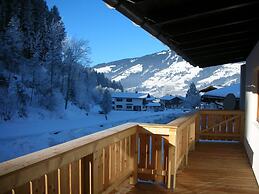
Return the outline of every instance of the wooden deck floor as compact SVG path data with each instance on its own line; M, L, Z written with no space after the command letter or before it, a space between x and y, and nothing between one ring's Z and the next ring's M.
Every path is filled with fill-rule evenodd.
M198 193L207 194L224 194L228 193L243 194L259 194L259 188L257 184L253 173L248 162L246 154L242 145L241 144L205 143L200 143L196 146L196 150L189 155L189 163L188 167L179 172L177 176L177 180L176 189L173 193L178 194L194 194ZM119 193L138 194L171 193L173 192L168 190L161 186L150 184L139 183L134 187L129 188Z

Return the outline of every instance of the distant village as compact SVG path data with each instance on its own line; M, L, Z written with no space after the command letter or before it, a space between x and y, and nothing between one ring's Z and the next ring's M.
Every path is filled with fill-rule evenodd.
M113 93L112 96L112 109L115 110L137 111L161 111L165 109L174 108L180 108L184 102L184 98L179 96L165 96L161 98L156 98L146 93L137 93L139 92L132 93L126 92L122 92L120 93Z
M186 98L182 96L165 95L165 96L158 98L153 96L148 93L132 92L117 92L112 94L112 109L119 111L119 110L124 111L161 111L169 109L196 108L194 107L186 106ZM240 95L240 84L235 84L235 85L224 87L209 86L199 91L200 100L198 108L205 109L224 109L224 101L230 94L233 99L233 107L230 109L234 109L238 108Z

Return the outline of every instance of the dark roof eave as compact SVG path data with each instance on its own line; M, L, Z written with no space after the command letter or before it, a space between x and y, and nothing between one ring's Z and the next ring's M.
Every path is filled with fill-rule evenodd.
M186 61L193 65L193 66L197 66L194 62L181 51L175 46L166 39L165 35L164 35L146 22L145 23L145 19L136 15L136 14L132 12L126 7L122 4L120 3L116 0L104 0L107 4L114 8L132 21L137 25L138 25L144 29L146 31L166 45L175 52L179 55Z

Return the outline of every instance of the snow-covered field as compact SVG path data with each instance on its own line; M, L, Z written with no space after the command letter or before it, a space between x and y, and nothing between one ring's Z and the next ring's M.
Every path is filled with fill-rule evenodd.
M172 110L168 110L161 112L145 112L123 111L112 111L108 116L108 120L105 120L105 116L98 113L98 108L96 108L87 116L85 112L71 105L70 108L64 113L56 115L51 115L51 113L34 110L31 110L32 113L30 117L26 119L18 119L7 122L0 122L0 162L24 155L42 149L49 147L86 135L128 122L162 123L166 123L178 117L183 114L183 111L178 109Z

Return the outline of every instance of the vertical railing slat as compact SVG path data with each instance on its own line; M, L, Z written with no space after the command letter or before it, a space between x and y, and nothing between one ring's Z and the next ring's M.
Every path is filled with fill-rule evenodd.
M48 192L51 194L58 194L58 170L57 170L55 171L54 171L48 174Z
M79 193L80 180L79 165L79 161L74 161L76 162L71 163L71 190L72 194L76 194Z
M130 178L130 184L135 184L137 183L138 173L137 174L138 166L138 144L137 146L138 142L138 133L135 133L137 134L131 136L131 151L130 155L131 161L131 166L130 164L131 168L132 174Z
M60 182L61 190L61 194L65 193L68 194L70 193L70 189L69 174L69 165L67 165L63 166L60 170Z
M37 179L32 181L33 189L33 194L41 194L45 193L45 177L43 176Z

